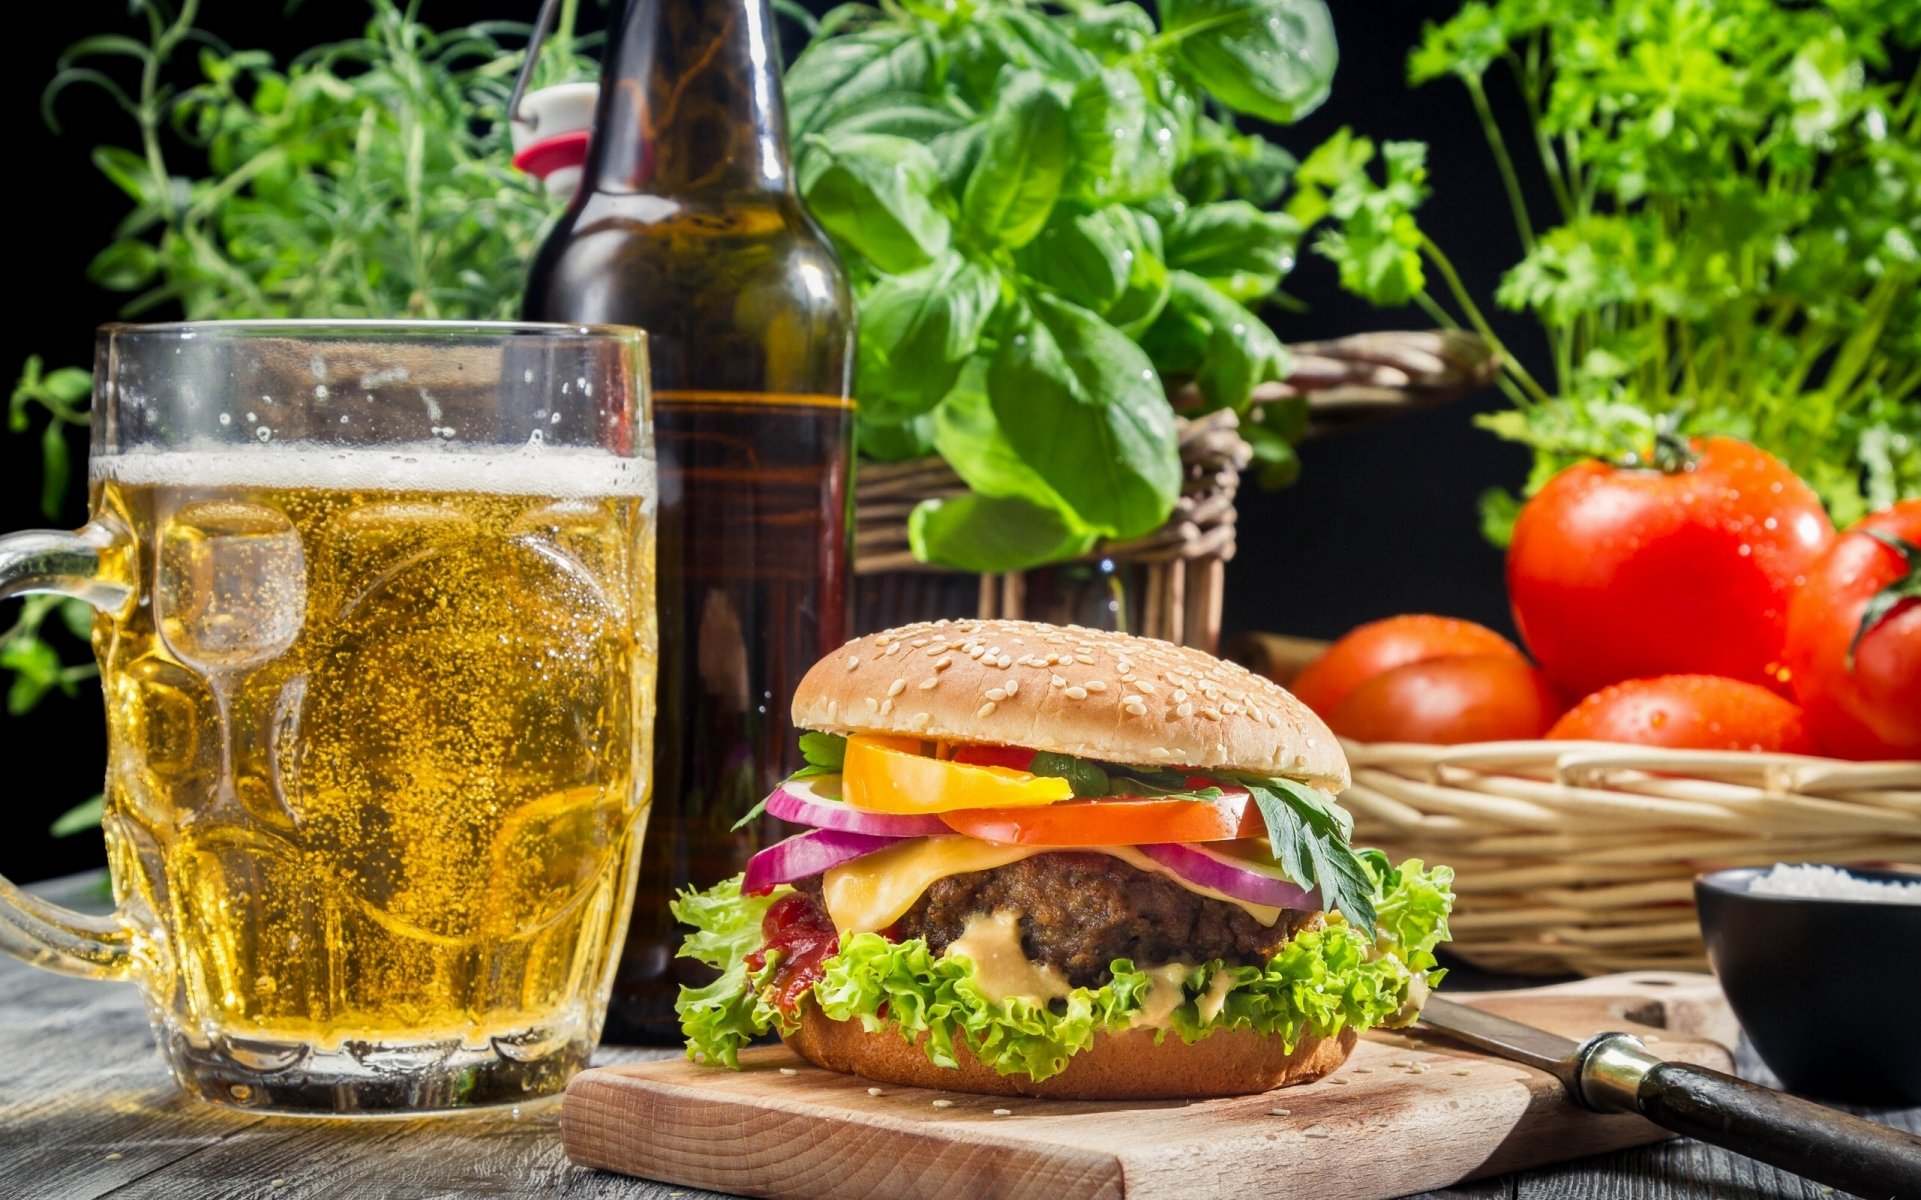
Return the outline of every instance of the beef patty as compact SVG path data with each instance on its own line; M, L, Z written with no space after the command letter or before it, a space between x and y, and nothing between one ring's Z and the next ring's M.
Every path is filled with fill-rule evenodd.
M923 938L937 954L960 936L971 915L1017 909L1024 952L1031 961L1055 966L1076 986L1098 987L1111 980L1111 960L1126 957L1142 968L1174 962L1199 963L1218 958L1237 965L1257 965L1270 959L1313 914L1287 909L1273 927L1262 926L1238 906L1198 895L1165 877L1140 870L1106 854L1083 851L1060 851L1037 855L1003 867L945 877L932 884L889 932L898 939ZM820 876L798 882L797 889L823 908Z

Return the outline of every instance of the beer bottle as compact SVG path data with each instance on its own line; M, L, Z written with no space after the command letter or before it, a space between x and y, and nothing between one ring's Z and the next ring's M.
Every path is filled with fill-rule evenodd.
M658 528L660 669L653 753L653 802L625 950L613 986L606 1037L617 1042L677 1039L673 1006L679 985L706 982L712 972L674 956L680 939L667 905L677 888L709 885L736 872L773 834L767 822L736 832L732 826L799 763L787 705L800 675L848 634L854 303L834 252L798 200L790 166L769 0L628 0L606 47L594 132L580 189L536 257L523 310L530 319L635 325L650 332L660 503Z

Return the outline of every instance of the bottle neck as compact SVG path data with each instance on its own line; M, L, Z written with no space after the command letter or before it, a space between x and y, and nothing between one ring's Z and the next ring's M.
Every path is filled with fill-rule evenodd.
M623 18L611 35L605 56L588 176L601 192L670 195L792 191L784 115L769 0L628 0Z

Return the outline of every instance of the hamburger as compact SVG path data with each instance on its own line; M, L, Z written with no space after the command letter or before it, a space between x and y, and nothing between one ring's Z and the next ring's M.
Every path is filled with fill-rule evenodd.
M1445 938L1452 871L1350 847L1351 819L1332 797L1350 782L1340 743L1311 712L1275 683L1196 650L1118 633L1001 619L913 624L852 641L811 668L792 701L806 766L782 784L761 807L805 830L759 853L741 876L676 898L674 914L692 929L681 952L720 971L713 984L681 991L678 1008L692 1058L736 1068L741 1046L771 1030L811 1063L883 1082L975 1092L1090 1099L1186 1098L1251 1093L1313 1080L1338 1069L1365 1028L1409 1024L1440 975L1432 950Z

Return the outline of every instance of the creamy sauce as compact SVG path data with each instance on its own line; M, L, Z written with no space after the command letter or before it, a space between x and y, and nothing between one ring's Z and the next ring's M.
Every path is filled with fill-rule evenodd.
M1208 989L1196 1002L1199 1015L1204 1023L1213 1021L1219 1016L1228 994L1232 989L1235 981L1233 975L1226 971L1217 971L1212 978Z
M1399 1028L1412 1024L1418 1017L1430 990L1425 973L1416 970L1410 975L1406 1000L1398 1011L1382 1024L1389 1028Z
M969 918L960 937L949 944L943 956L962 956L972 961L976 986L994 1004L1015 996L1037 1007L1070 994L1072 987L1056 967L1030 961L1023 950L1019 929L1020 912L1012 909L1000 909L990 914L976 914Z
M1183 982L1192 967L1181 963L1171 963L1145 971L1151 980L1140 1009L1130 1021L1129 1027L1162 1027L1168 1024L1174 1011L1184 1002Z

